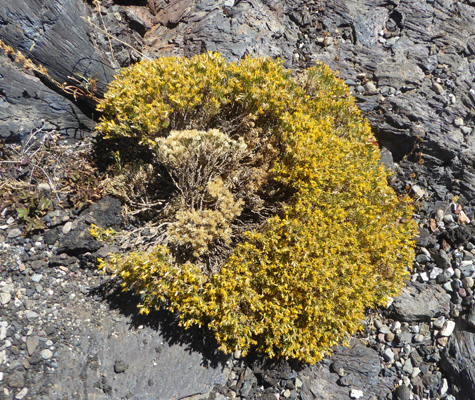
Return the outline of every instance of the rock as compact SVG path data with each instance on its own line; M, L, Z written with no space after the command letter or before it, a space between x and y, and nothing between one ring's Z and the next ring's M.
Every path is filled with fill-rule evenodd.
M355 399L360 399L364 394L362 390L354 389L353 388L350 392L350 398Z
M8 377L7 382L8 382L8 386L12 388L23 388L25 385L25 378L23 373L19 371L15 371Z
M11 294L10 293L6 293L2 292L0 294L0 304L5 305L6 305L10 302L11 298Z
M7 235L8 238L14 238L19 237L22 233L22 231L18 228L14 228L10 230Z
M475 333L460 329L456 329L450 338L447 346L441 354L440 368L446 375L450 382L454 384L458 392L457 399L467 400L471 399L471 394L475 392Z
M36 320L39 316L39 314L34 311L30 310L28 310L24 313L29 322Z
M440 336L445 337L451 336L454 330L455 326L455 322L453 321L446 321L443 326L440 332L439 333Z
M418 321L428 321L432 318L442 315L448 315L450 311L450 298L443 289L438 286L424 284L416 282L412 282L403 290L402 294L395 299L391 307L391 311L395 318L401 321L409 322Z
M122 360L116 360L114 364L114 369L115 373L124 373L127 369L128 367L126 363Z
M76 228L64 235L60 242L58 253L64 253L69 256L76 256L88 252L92 253L98 250L102 247L102 243L93 238L89 231L91 223L106 229L108 228L119 229L122 222L121 213L121 204L119 200L110 196L106 196L98 202L87 209L81 214Z
M38 348L39 342L39 337L35 335L36 336L30 336L28 337L26 342L28 354L31 356L36 350Z
M335 364L337 369L344 369L346 373L352 375L353 379L352 387L357 388L364 388L364 396L370 397L375 396L383 398L393 390L395 377L387 377L379 376L381 365L379 356L377 352L367 347L356 339L352 339L349 348L338 348L330 358L332 363ZM321 368L308 367L298 373L298 377L303 383L301 390L302 398L321 400L328 399L343 399L348 398L349 393L347 387L340 386L338 383L340 376L330 371L329 364L323 364Z
M28 388L23 388L15 395L15 399L17 400L21 400L26 397L26 396L28 393Z
M411 397L411 392L409 388L405 385L400 385L394 390L393 395L393 400L409 400Z
M42 359L47 360L51 359L53 357L53 353L52 351L48 349L45 349L40 352L40 357L41 355Z

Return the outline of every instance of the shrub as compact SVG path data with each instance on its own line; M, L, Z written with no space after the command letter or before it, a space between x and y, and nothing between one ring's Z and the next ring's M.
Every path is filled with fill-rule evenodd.
M222 350L262 351L273 357L297 358L305 362L316 362L361 327L365 309L384 303L401 289L413 256L413 238L415 230L409 198L396 195L388 185L388 174L378 162L379 154L367 122L360 114L342 81L322 63L295 77L272 60L246 58L237 63L226 63L220 55L208 53L190 58L164 58L142 62L123 71L112 83L100 109L105 113L98 127L107 138L129 137L148 147L155 154L154 161L165 169L174 189L154 223L165 228L152 248L112 255L99 266L120 276L125 289L134 289L142 295L141 312L164 305L178 312L183 326L206 325L213 329Z

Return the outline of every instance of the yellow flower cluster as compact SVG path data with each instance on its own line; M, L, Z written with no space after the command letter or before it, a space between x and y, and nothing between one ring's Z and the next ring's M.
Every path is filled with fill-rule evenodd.
M212 157L196 157L199 144L213 137L221 145L207 148L221 151L220 156L239 153L232 163L211 173L200 190L204 208L183 201L169 232L175 241L191 244L198 257L212 250L212 243L221 240L235 247L216 272L206 273L198 263L191 260L181 261L164 243L150 252L133 252L127 255L112 255L100 265L121 277L125 289L134 289L142 295L142 312L164 303L179 313L183 326L209 324L224 351L257 349L273 357L296 358L305 362L316 362L360 328L365 309L385 302L400 291L412 259L416 228L409 199L396 194L388 185L388 174L378 162L379 152L367 121L360 114L344 83L325 65L320 64L295 77L272 60L246 58L237 63L226 63L220 55L208 53L188 59L166 58L141 63L126 70L112 83L101 109L105 114L98 128L108 137L131 136L150 146L173 174L186 149L178 146L185 139L195 140L189 160L198 158L207 165ZM243 240L234 240L230 224L245 215L258 214L253 204L276 201L284 197L282 206L255 229L246 231ZM240 189L251 187L253 194L246 197ZM254 203L250 199L263 192L267 193ZM188 176L184 169L175 178Z

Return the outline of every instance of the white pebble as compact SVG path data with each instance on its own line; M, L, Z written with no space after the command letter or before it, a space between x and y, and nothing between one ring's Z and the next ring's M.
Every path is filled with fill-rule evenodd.
M427 273L428 272L423 272L419 274L420 277L423 282L425 282L429 281L429 277Z
M21 400L26 396L28 392L28 388L25 387L21 389L21 391L16 394L15 399L20 400Z
M47 360L53 357L53 354L51 350L47 349L40 351L40 355L43 359Z
M446 321L441 331L440 332L440 336L446 337L450 336L453 332L455 327L455 322L453 321Z
M359 398L363 397L364 394L363 391L355 389L352 389L350 393L350 397L353 399L359 399Z

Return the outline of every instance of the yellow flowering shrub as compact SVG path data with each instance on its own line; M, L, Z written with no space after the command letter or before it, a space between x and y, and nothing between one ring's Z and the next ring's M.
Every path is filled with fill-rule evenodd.
M388 185L388 174L378 162L379 152L367 121L360 114L344 83L325 65L320 64L293 78L277 61L246 58L237 63L226 63L220 55L208 53L190 58L164 58L142 62L123 71L112 83L100 109L104 113L98 127L106 138L129 137L151 149L157 160L168 172L176 190L161 221L167 230L155 247L114 255L100 261L100 267L121 277L125 290L133 289L142 295L141 311L145 313L163 305L179 313L183 326L206 325L213 329L222 350L262 351L273 357L296 358L305 362L316 362L360 328L366 309L384 303L399 292L413 259L413 240L416 230L409 198L397 195Z

